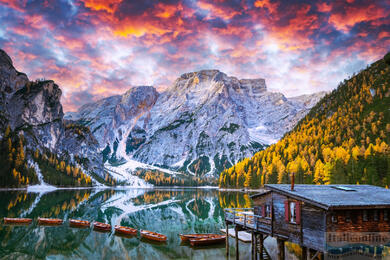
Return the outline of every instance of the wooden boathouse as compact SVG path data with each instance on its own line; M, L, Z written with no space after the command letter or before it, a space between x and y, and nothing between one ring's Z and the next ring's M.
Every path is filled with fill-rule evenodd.
M370 234L369 239L375 236L381 235L381 239L390 237L390 190L372 185L306 185L270 184L265 186L266 191L252 196L254 207L249 209L225 209L226 234L230 225L235 225L236 241L236 252L237 260L239 255L238 240L238 232L243 230L252 234L252 259L264 258L264 240L268 235L277 239L278 259L285 259L285 242L290 242L300 245L302 249L302 259L324 259L331 248L337 246L337 241L346 244L354 241L348 241L351 233L363 236ZM228 254L229 250L228 233L226 244ZM385 244L390 242L381 240Z

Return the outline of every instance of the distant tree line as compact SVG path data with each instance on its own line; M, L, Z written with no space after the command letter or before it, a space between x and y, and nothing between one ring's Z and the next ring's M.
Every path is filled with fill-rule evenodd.
M220 174L219 187L245 188L257 188L269 183L289 183L291 174L296 173L296 183L317 184L346 183L371 184L387 187L390 183L390 137L390 67L383 60L379 60L365 70L340 84L338 88L324 97L296 127L278 142L267 149L257 153L251 158L245 159Z

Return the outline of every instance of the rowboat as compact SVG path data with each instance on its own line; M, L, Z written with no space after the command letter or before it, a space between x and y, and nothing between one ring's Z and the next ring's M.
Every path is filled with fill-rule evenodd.
M62 219L56 219L46 218L42 218L38 217L38 224L41 225L60 225L64 222L63 221Z
M127 227L116 225L115 226L115 233L117 233L127 235L137 235L137 231L139 230L133 228Z
M167 240L167 236L154 232L145 230L140 230L141 237L151 240L161 242L165 242Z
M90 222L88 221L83 220L69 219L69 223L71 227L90 227Z
M31 224L32 220L33 219L27 218L4 218L3 221L4 219L4 224L23 224L28 225L26 224Z
M202 246L216 244L225 242L226 236L224 235L216 235L212 237L200 238L194 238L190 239L190 242L191 246Z
M111 225L109 224L98 222L94 222L94 230L106 232L110 232L111 230Z
M183 242L187 242L192 238L205 238L214 236L217 234L180 234L181 241Z

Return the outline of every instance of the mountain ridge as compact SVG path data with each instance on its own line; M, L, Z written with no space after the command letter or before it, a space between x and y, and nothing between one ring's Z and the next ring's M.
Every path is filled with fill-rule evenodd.
M390 151L389 147L390 119L390 72L390 61L385 58L390 57L390 53L383 58L377 61L358 73L340 83L338 87L319 101L303 119L299 121L291 131L287 132L281 140L263 151L256 153L253 157L245 159L221 173L219 181L220 187L244 187L257 188L267 183L290 183L290 174L294 173L296 182L309 184L356 183L386 186L390 185Z
M0 141L2 149L2 154L0 160L3 166L0 172L3 179L0 185L23 186L38 182L36 167L43 173L45 182L53 182L58 185L62 185L61 178L66 179L66 185L75 184L91 185L90 173L103 179L103 165L101 155L97 152L97 144L96 140L87 128L82 128L78 126L69 124L63 120L64 114L60 100L62 92L58 85L52 80L44 80L30 81L25 73L18 72L13 65L12 60L5 51L0 50L0 89L2 94L0 98ZM55 178L50 172L56 171L64 173L62 178L60 173ZM46 164L50 160L50 167ZM72 178L70 172L74 173Z
M90 127L92 132L96 134L105 157L108 162L115 163L133 160L152 165L196 175L214 175L225 167L234 163L248 155L252 155L257 150L281 137L285 130L292 127L297 120L305 114L313 103L308 102L309 99L318 100L324 93L309 95L304 98L288 99L281 93L268 92L265 83L265 79L237 79L217 70L201 70L203 71L185 73L175 80L171 87L160 94L151 86L141 91L139 87L132 87L138 98L132 96L130 89L127 96L138 108L142 102L146 103L146 109L137 112L133 109L126 109L133 112L126 115L117 109L121 95L109 97L90 104L85 105L76 112L67 113L64 117ZM140 99L138 95L144 91L151 99ZM277 115L270 119L272 123L267 122L268 113ZM265 125L256 124L261 119ZM274 129L279 133L272 137ZM255 116L258 112L262 117ZM123 105L129 104L124 101ZM223 151L218 153L213 151Z

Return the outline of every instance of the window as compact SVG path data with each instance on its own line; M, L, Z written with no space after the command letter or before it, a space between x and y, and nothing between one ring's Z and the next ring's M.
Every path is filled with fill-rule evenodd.
M285 200L284 204L285 212L285 221L289 223L296 224L300 224L301 218L301 202L297 201L293 201Z
M363 221L368 221L368 214L367 210L363 210Z
M265 206L265 217L267 218L271 218L271 208L269 204L268 204L266 205Z
M261 216L264 218L271 218L271 205L269 204L263 204L261 210Z
M296 203L294 202L290 202L289 206L290 210L290 223L294 223L295 225L296 221Z
M333 223L337 223L337 215L336 214L332 214L331 217L332 224Z
M373 215L374 221L378 221L379 219L379 217L378 210L374 210Z
M386 208L383 213L383 219L384 221L388 221L389 220L388 215L388 211Z
M345 221L347 222L351 222L351 212L349 211L346 212Z

